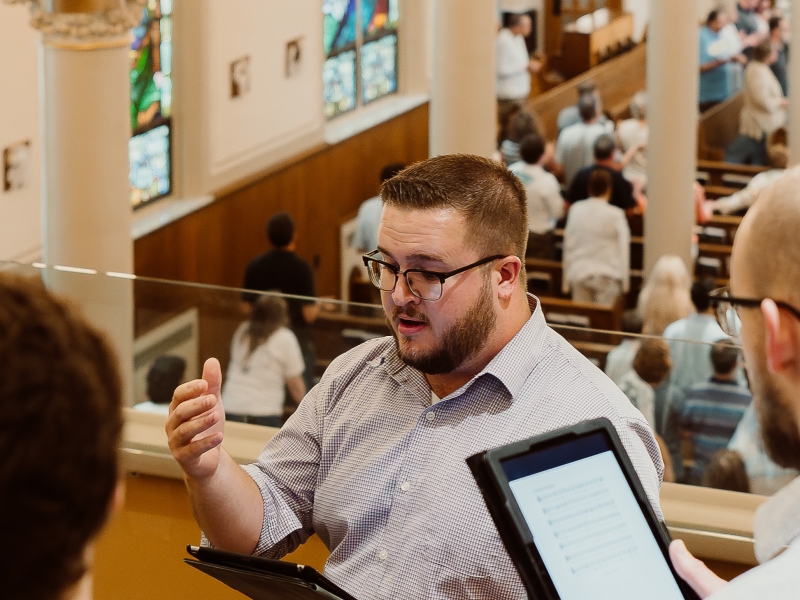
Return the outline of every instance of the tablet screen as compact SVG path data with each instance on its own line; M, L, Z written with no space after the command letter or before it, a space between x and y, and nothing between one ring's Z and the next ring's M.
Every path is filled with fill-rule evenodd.
M647 598L651 600L683 600L683 596L650 527L604 434L599 432L501 461L512 492L533 536L537 548L559 595L562 600L621 600Z

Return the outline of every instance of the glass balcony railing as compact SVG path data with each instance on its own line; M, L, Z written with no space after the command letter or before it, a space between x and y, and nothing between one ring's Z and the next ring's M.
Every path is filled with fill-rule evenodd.
M204 360L212 356L220 360L224 379L232 365L241 367L242 353L266 343L282 322L294 333L275 346L272 352L286 350L281 369L273 370L263 383L264 397L269 396L270 409L258 408L259 397L240 402L223 394L224 405L251 407L252 416L272 416L266 421L253 418L250 422L278 425L293 412L295 395L315 383L336 357L368 339L391 334L380 306L327 299L312 299L269 293L255 293L233 288L161 280L70 267L0 263L0 272L12 272L40 279L46 287L78 303L87 317L110 336L119 354L127 390L127 404L139 410L165 414L174 383L201 377ZM576 321L576 325L552 325L555 330L598 367L607 371L650 422L659 438L668 467L666 480L770 494L792 479L797 474L777 467L766 457L759 437L757 420L747 394L746 370L740 360L733 381L716 386L734 392L718 402L721 392L701 388L712 378L711 345L685 340L671 340L586 328ZM304 307L318 306L318 315L310 326L296 326ZM634 371L632 365L637 353L641 354ZM237 408L235 418L248 413ZM287 372L288 380L274 375Z

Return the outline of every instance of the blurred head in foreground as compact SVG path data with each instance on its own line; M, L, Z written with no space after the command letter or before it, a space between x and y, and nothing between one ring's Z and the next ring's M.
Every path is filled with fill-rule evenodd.
M58 600L80 596L91 568L91 547L108 518L119 492L117 454L122 429L121 386L116 357L104 337L89 325L73 307L48 293L38 281L0 273L0 567L1 597L12 600Z

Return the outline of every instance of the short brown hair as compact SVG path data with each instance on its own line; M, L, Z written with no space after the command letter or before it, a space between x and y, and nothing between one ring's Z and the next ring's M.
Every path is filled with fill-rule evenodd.
M710 350L710 356L712 365L715 373L722 375L726 375L732 372L736 367L738 363L739 351L731 339L724 339L715 343Z
M105 523L117 481L117 454L122 427L121 390L117 361L106 340L83 320L71 306L49 294L37 280L0 273L0 491L0 576L4 599L47 600L60 597L85 574L84 551Z
M750 483L742 457L738 452L733 450L724 449L716 452L707 465L702 480L702 486L707 487L745 493L750 493Z
M386 205L404 210L451 209L464 216L466 224L465 240L474 240L473 246L487 256L495 254L515 255L521 259L524 268L528 231L526 192L518 178L499 163L477 156L462 154L452 154L435 157L412 165L384 184L381 195Z
M771 42L768 38L753 48L752 53L752 59L759 62L765 62L769 57L772 52L772 47Z
M605 196L611 188L611 177L605 169L598 168L592 171L588 185L588 192L591 197L597 198Z
M669 347L663 339L659 338L651 338L643 340L633 362L633 368L642 380L651 385L657 385L664 381L672 367L672 363L670 355Z

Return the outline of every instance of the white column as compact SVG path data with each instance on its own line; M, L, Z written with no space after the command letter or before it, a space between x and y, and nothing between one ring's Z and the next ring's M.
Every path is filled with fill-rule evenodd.
M485 0L434 0L433 35L433 66L430 117L430 156L453 153L467 153L490 157L495 149L496 126L495 67L495 41L497 20L496 3Z
M42 197L43 261L50 266L80 267L99 271L95 276L48 270L46 281L49 288L71 298L80 305L87 318L108 335L116 349L128 400L132 373L133 299L131 281L105 276L105 271L131 273L133 269L133 251L131 235L132 213L129 198L130 81L129 30L140 21L143 0L54 0L46 3L31 1L32 26L42 31L40 74L42 89L40 110L43 142L43 193Z
M680 256L692 273L691 239L694 222L693 184L696 177L697 116L699 67L698 62L698 32L693 3L654 0L651 4L647 48L647 77L649 134L648 151L648 204L644 225L644 254L645 272L649 271L661 255L672 254Z
M789 159L788 166L793 166L800 163L800 92L800 54L796 51L790 54L788 69L789 104L788 111L788 125L787 129L789 152ZM791 36L790 41L795 49L800 49L800 0L792 0L791 9Z

